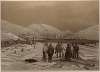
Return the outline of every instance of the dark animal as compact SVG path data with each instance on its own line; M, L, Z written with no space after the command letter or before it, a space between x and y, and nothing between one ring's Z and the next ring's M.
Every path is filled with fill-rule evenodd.
M25 59L25 62L32 63L33 62L37 62L37 60L33 59Z

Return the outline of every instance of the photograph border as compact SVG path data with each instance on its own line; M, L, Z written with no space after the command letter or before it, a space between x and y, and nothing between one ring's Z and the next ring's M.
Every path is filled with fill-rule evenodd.
M99 72L99 71L92 71L92 70L88 70L88 71L79 71L79 70L71 71L69 70L69 71L52 71L51 69L50 71L46 71L46 70L37 70L37 71L1 71L1 66L0 66L0 72ZM2 0L0 1L0 10L1 10L1 1L98 1L100 5L100 1L99 0ZM1 30L0 30L0 40L1 40ZM99 61L100 61L100 52L99 52ZM1 48L1 41L0 41L0 48ZM0 51L0 58L1 58L1 51ZM99 69L100 69L100 62L99 62ZM100 12L100 7L99 7L99 12ZM1 16L1 11L0 11L0 16ZM99 19L100 19L100 14L99 14ZM1 17L0 17L0 22L1 22ZM1 59L0 59L0 64L1 64ZM0 29L1 29L1 25L0 25ZM99 33L99 36L100 36L100 33ZM99 45L100 45L100 42L99 42ZM100 51L100 48L99 48L99 51ZM99 25L100 28L100 25ZM100 37L99 40L100 40ZM99 20L100 21L100 20ZM99 29L100 30L100 29ZM100 31L99 31L100 32ZM1 49L0 49L1 50Z

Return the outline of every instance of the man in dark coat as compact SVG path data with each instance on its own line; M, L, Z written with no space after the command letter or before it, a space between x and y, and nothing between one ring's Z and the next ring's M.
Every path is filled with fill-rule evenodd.
M71 45L69 44L68 43L66 48L65 55L65 59L69 61L71 57L72 52L71 49Z
M46 61L47 59L47 55L48 47L48 43L45 43L43 49L43 61Z
M53 44L49 44L48 49L48 61L51 62L52 61L52 57L54 53L54 49L52 45Z
M78 58L79 56L79 47L77 43L76 43L74 44L73 45L73 58Z

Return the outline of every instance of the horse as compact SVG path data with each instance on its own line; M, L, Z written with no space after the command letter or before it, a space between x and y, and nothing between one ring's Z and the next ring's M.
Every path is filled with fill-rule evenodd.
M46 61L51 62L52 61L52 57L54 53L54 49L52 45L53 44L49 44L49 45L46 43L43 48L43 60Z

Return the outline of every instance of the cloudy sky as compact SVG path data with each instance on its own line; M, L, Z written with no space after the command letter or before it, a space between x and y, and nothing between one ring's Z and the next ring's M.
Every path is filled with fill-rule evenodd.
M12 23L21 25L23 26L27 26L31 24L46 24L54 26L62 30L72 30L70 31L75 32L88 27L90 26L99 24L99 8L98 1L64 1L60 2L54 1L41 1L43 2L37 1L8 1L10 2L5 1L7 2L2 2L1 9L2 16L0 17L4 20L6 20Z

